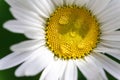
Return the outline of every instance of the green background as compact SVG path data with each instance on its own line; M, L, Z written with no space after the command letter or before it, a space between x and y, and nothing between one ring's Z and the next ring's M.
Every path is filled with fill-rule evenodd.
M9 8L8 4L5 3L4 0L0 0L0 58L1 58L11 53L10 49L8 48L12 45L15 44L24 40L28 40L27 39L23 34L20 34L12 33L8 31L3 28L3 23L11 19L14 19L10 12L9 13ZM0 71L0 80L39 80L40 74L37 75L32 77L15 77L14 72L15 70L18 66L15 67L10 69ZM79 75L79 80L86 80L85 78L80 71L78 71ZM108 76L109 80L116 80L116 79L112 77L109 73L106 72L107 76ZM118 62L118 60L117 60L112 57L112 58ZM110 55L109 57L111 57Z

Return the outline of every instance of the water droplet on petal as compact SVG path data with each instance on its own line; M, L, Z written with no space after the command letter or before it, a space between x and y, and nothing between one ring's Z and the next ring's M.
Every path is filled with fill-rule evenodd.
M75 37L76 36L76 32L71 31L70 34L71 37Z
M61 45L60 48L62 53L67 53L68 51L65 45Z
M56 56L54 56L54 60L57 61L58 59L58 57Z
M77 45L78 49L84 49L85 45L83 44L79 44Z
M59 20L60 25L61 24L65 24L64 25L69 23L69 19L68 21L69 17L67 16L61 16Z

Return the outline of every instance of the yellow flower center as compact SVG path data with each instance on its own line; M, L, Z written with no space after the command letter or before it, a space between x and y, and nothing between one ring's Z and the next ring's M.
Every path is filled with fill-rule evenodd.
M99 23L97 22L96 17L92 15L90 11L84 7L78 7L73 6L69 7L61 7L55 10L56 11L52 14L47 23L46 30L46 43L48 47L52 52L53 50L53 54L57 57L61 59L69 60L70 59L77 59L82 58L89 54L90 54L91 51L96 47L99 40L100 31L99 27Z

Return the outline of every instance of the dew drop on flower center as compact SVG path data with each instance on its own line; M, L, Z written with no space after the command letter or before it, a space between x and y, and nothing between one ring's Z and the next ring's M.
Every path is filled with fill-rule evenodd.
M98 42L99 42L99 37L100 33L99 22L98 22L96 17L86 8L84 7L79 7L72 6L68 7L63 7L57 8L53 14L51 14L51 16L46 23L46 44L51 51L52 51L55 56L61 59L67 60L72 59L78 59L82 58L86 56L96 47Z

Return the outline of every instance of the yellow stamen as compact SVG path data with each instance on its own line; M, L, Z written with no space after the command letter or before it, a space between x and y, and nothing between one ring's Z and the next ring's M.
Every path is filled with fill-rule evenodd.
M46 27L46 43L50 50L53 51L54 55L59 58L62 59L68 60L71 59L78 59L84 57L90 53L96 46L99 40L100 31L99 27L99 23L97 21L95 16L93 16L89 10L84 7L79 7L81 8L75 7L63 7L56 9L55 13L50 17L48 23Z

